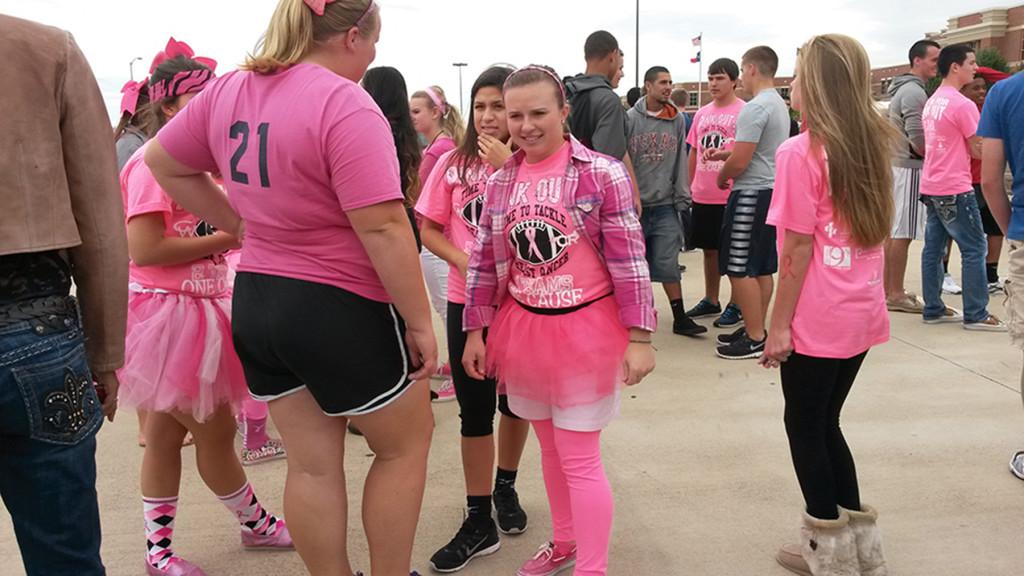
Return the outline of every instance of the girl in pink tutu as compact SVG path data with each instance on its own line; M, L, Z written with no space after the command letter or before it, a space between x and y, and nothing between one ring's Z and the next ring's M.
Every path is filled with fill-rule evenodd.
M510 137L520 150L488 181L485 204L469 266L464 326L468 336L463 363L470 377L483 379L485 374L495 377L507 395L511 411L532 423L541 446L543 470L553 525L553 538L517 571L520 576L552 575L575 565L576 576L606 575L613 510L612 494L600 457L600 432L618 414L621 387L638 383L655 367L651 336L657 325L640 224L633 205L631 183L622 163L588 150L562 130L567 115L564 88L552 69L530 65L510 75L503 86ZM490 327L486 346L482 330Z
M125 367L118 373L122 383L119 395L121 403L149 412L141 477L147 546L145 567L149 575L201 576L202 570L174 554L171 547L181 474L181 445L187 432L194 436L198 469L205 483L236 516L241 525L241 542L247 548L291 548L291 539L284 521L268 513L256 498L234 450L235 421L232 413L248 396L246 381L232 343L230 320L230 286L224 253L240 246L236 237L214 230L171 200L157 183L143 159L148 143L131 157L121 174L130 252L130 295ZM213 79L214 62L194 58L190 47L172 40L154 62L150 84L152 125L157 131Z

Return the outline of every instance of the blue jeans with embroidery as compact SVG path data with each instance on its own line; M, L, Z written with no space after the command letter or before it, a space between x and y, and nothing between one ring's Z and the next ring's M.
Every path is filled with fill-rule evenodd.
M961 253L964 318L964 323L977 323L987 319L989 298L985 265L987 254L987 242L976 197L972 190L964 193L951 196L921 196L927 208L927 220L924 248L922 254L922 291L925 302L924 319L937 319L943 315L945 308L941 295L943 277L942 260L949 238L953 239Z
M11 516L27 576L103 576L105 570L100 558L100 522L96 491L95 436L103 417L86 359L80 322L76 315L66 314L0 324L0 495Z

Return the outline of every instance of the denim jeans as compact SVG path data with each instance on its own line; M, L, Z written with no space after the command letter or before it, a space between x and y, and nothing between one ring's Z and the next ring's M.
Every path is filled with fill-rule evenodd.
M925 305L923 315L926 320L940 318L946 308L940 293L944 276L942 262L948 240L952 238L961 253L964 323L977 323L987 319L989 298L985 265L987 254L987 241L983 230L979 208L973 190L953 196L921 196L927 207L927 219L924 249L922 255L922 280Z
M100 522L96 491L95 436L104 418L87 363L79 318L71 313L0 325L0 495L11 516L27 576L103 576L105 570L100 558Z

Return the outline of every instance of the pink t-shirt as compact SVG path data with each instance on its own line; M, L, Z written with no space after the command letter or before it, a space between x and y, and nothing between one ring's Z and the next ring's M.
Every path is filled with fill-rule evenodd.
M148 214L159 214L163 217L165 228L165 237L184 238L194 238L213 234L212 228L196 216L186 211L160 188L143 158L148 143L132 155L121 172L120 181L125 209L125 224L135 217ZM203 297L223 296L229 292L228 266L224 255L218 254L183 264L168 266L137 266L133 261L129 261L129 280L144 289L169 291Z
M725 161L709 161L705 162L702 158L704 150L712 148L730 150L734 147L736 132L736 120L745 102L738 98L733 103L726 106L720 106L713 102L703 107L695 114L692 126L686 141L696 152L696 168L691 188L693 201L701 204L716 205L726 205L731 191L731 186L723 191L717 187L717 176Z
M613 292L611 277L594 248L585 237L586 232L577 230L573 219L566 209L563 194L567 166L570 160L571 146L567 141L558 152L536 164L522 163L509 204L505 233L513 259L509 279L509 294L521 303L534 308L553 309L570 308L596 300Z
M803 133L781 144L776 154L776 183L767 221L778 229L778 251L782 253L786 230L813 236L813 252L791 324L793 342L796 352L813 357L845 359L853 357L889 339L889 317L886 308L883 280L883 247L861 248L852 243L850 237L836 217L831 199L824 153L810 151L810 134Z
M977 105L952 87L945 86L939 88L926 103L922 114L926 143L926 152L920 185L920 194L934 196L949 196L972 191L971 160L968 139L976 135L980 117Z
M346 212L403 198L396 151L389 125L370 96L358 85L316 64L299 64L269 76L242 71L230 72L212 83L159 132L157 139L173 158L193 168L222 174L230 201L247 225L239 271L281 276L336 286L372 300L386 302L390 300L361 242L348 220Z
M468 186L462 185L457 151L450 151L442 156L423 188L416 206L416 213L442 226L446 237L452 244L467 254L471 252L477 235L479 219L483 211L484 195L487 179L494 171L490 164L479 163L468 169L465 178ZM465 280L455 265L450 267L448 282L448 301L459 304L465 304Z
M438 165L441 157L456 148L454 140L446 135L440 135L424 150L422 160L418 172L421 184L427 182L432 174L436 165Z

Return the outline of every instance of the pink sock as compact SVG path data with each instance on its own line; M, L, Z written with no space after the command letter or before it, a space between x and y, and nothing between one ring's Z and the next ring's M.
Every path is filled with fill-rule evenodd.
M235 514L243 529L258 535L272 535L277 531L278 519L263 508L256 497L251 485L247 482L243 487L231 495L218 497L226 507Z
M267 422L268 408L266 403L248 397L243 404L243 443L245 448L249 450L255 450L265 445L269 439L266 431L267 427Z
M577 560L574 573L578 576L604 576L607 572L609 548L614 507L612 492L603 468L600 451L600 432L578 432L559 429L549 422L534 422L534 428L541 442L545 482L555 484L564 483L565 489L559 486L547 487L554 525L556 512L561 516L567 505L570 510L571 524L577 547ZM561 474L549 474L547 470L555 464L548 462L550 451L557 455ZM564 542L569 540L556 531L554 540ZM549 442L554 446L545 452L544 445ZM559 500L563 500L568 493L568 503Z
M147 562L156 568L163 570L169 565L174 557L171 545L178 501L178 497L162 498L151 498L143 497L144 516L147 545Z

